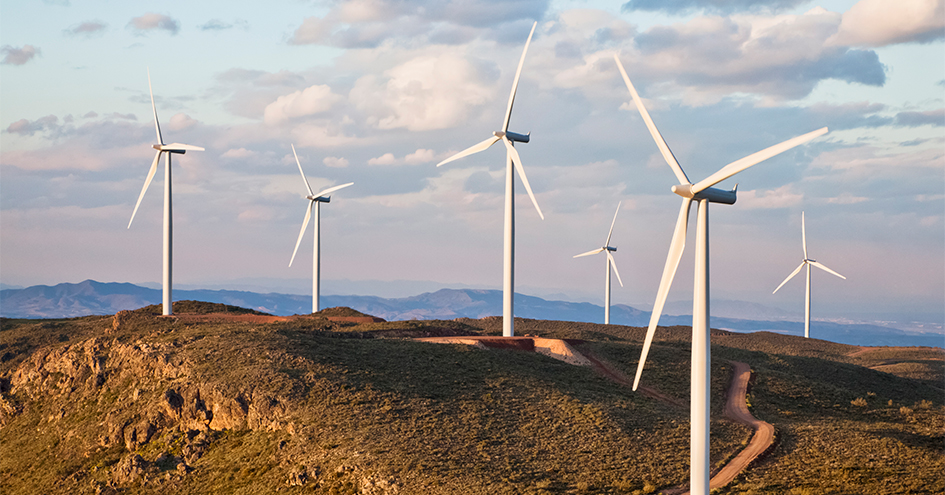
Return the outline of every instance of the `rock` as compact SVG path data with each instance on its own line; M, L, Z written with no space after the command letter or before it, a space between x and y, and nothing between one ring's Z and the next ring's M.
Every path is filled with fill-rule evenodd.
M112 479L119 484L127 484L139 481L145 477L145 473L149 466L147 462L138 453L119 460L112 469Z

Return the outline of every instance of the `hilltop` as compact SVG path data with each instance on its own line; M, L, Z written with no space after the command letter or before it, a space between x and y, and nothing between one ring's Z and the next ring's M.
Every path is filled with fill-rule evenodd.
M119 311L138 308L161 301L161 291L126 283L104 283L88 280L79 283L0 290L0 316L16 318L57 318L113 314ZM475 289L441 289L408 297L392 298L358 295L322 295L323 306L345 307L388 320L441 320L465 317L478 319L502 313L502 291ZM814 320L812 324L812 335L818 338L855 345L901 345L945 346L945 335L940 324L931 324L922 332L902 330L888 322L882 324L844 323ZM772 308L736 301L713 301L712 326L742 332L765 330L794 335L803 335L803 323L798 319L791 319ZM279 316L309 313L311 306L311 297L306 295L267 293L230 290L175 290L174 295L180 299L208 301L246 308ZM547 299L516 293L516 315L525 318L602 323L604 309L596 304ZM644 327L649 322L650 312L619 304L611 307L611 323ZM680 313L663 314L660 321L665 325L690 325L691 302L683 305L673 304Z
M358 323L328 319L331 315L357 316L348 309L326 310L324 314L275 317L237 308L189 301L175 304L176 317L160 317L155 306L112 315L53 320L0 320L0 450L18 454L0 456L0 484L16 492L73 493L585 493L655 493L687 483L689 327L660 328L643 381L674 400L667 402L638 394L587 367L573 366L536 353L417 342L410 337L500 334L499 318ZM770 454L719 493L942 493L945 360L939 348L866 348L764 332L746 334L712 330L712 464L719 467L740 451L752 432L720 415L733 360L748 363L754 372L749 399L752 414L776 426L778 441ZM517 333L586 341L578 346L632 376L645 328L517 318Z

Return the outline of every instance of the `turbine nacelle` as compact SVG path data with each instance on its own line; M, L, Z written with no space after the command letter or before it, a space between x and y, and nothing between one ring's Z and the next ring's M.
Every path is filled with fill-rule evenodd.
M602 249L613 252L616 252L618 248L609 246L604 246Z
M314 196L310 195L305 197L307 199L314 202L320 202L329 203L330 201L330 196Z
M507 137L510 141L517 142L528 143L530 139L530 133L523 134L524 135L509 131L496 131L492 133L496 137L501 139L503 136Z
M728 204L730 205L736 203L736 192L737 186L730 191L709 187L695 193L693 184L679 184L671 187L672 192L684 198L695 200L700 200L704 199L714 203Z
M187 150L194 151L204 151L204 148L196 146L183 144L179 143L175 143L171 144L156 144L152 145L152 148L158 151L163 152L167 152L177 154L185 154Z

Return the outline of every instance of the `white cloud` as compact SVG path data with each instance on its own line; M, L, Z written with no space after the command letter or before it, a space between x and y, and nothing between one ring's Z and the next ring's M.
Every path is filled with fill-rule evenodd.
M388 152L378 157L369 159L367 163L370 165L402 165L400 164L415 165L433 162L437 157L436 153L430 149L424 149L422 148L408 154L402 158L398 158L392 153Z
M185 129L191 127L197 123L197 121L189 116L183 113L177 113L170 118L168 122L168 128L172 130L180 130Z
M405 156L404 163L409 164L419 164L432 162L435 158L435 154L433 150L429 149L417 149L416 151Z
M330 157L332 156L323 158L323 162L326 166L334 168L343 168L348 166L349 162L348 160L342 157Z
M396 164L398 161L393 154L388 152L384 154L379 157L372 158L368 160L368 165L389 165Z
M233 148L228 150L221 155L221 157L226 158L231 158L238 159L251 157L256 155L256 152L249 150L245 148L241 147L242 148Z
M928 42L945 37L945 0L861 0L844 13L838 32L827 42L833 44L855 46L866 46L879 47L897 43L920 42Z
M412 131L421 131L448 128L466 121L473 108L488 102L495 93L493 85L483 81L482 70L471 63L464 53L451 50L432 55L419 55L384 72L383 76L367 75L358 79L348 97L359 109L367 114L367 123L381 129L405 128Z
M264 121L270 125L277 125L294 118L314 115L328 111L336 103L344 98L333 93L328 85L314 85L305 89L286 95L281 96L267 106L264 111Z

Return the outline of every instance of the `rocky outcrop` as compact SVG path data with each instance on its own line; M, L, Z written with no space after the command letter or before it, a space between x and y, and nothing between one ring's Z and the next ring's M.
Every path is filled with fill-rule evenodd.
M45 420L53 424L80 413L81 404L95 403L108 412L92 434L101 448L119 444L131 453L171 430L183 432L189 437L185 447L185 458L198 458L210 438L200 433L215 430L295 430L289 421L285 402L269 393L255 391L249 383L242 390L230 384L201 381L192 364L179 353L180 345L175 343L130 343L99 337L72 344L38 350L22 363L0 387L0 429L21 411L24 403L41 402L54 405ZM113 468L121 480L133 480L146 467L133 455ZM113 328L121 327L120 318L117 314Z

